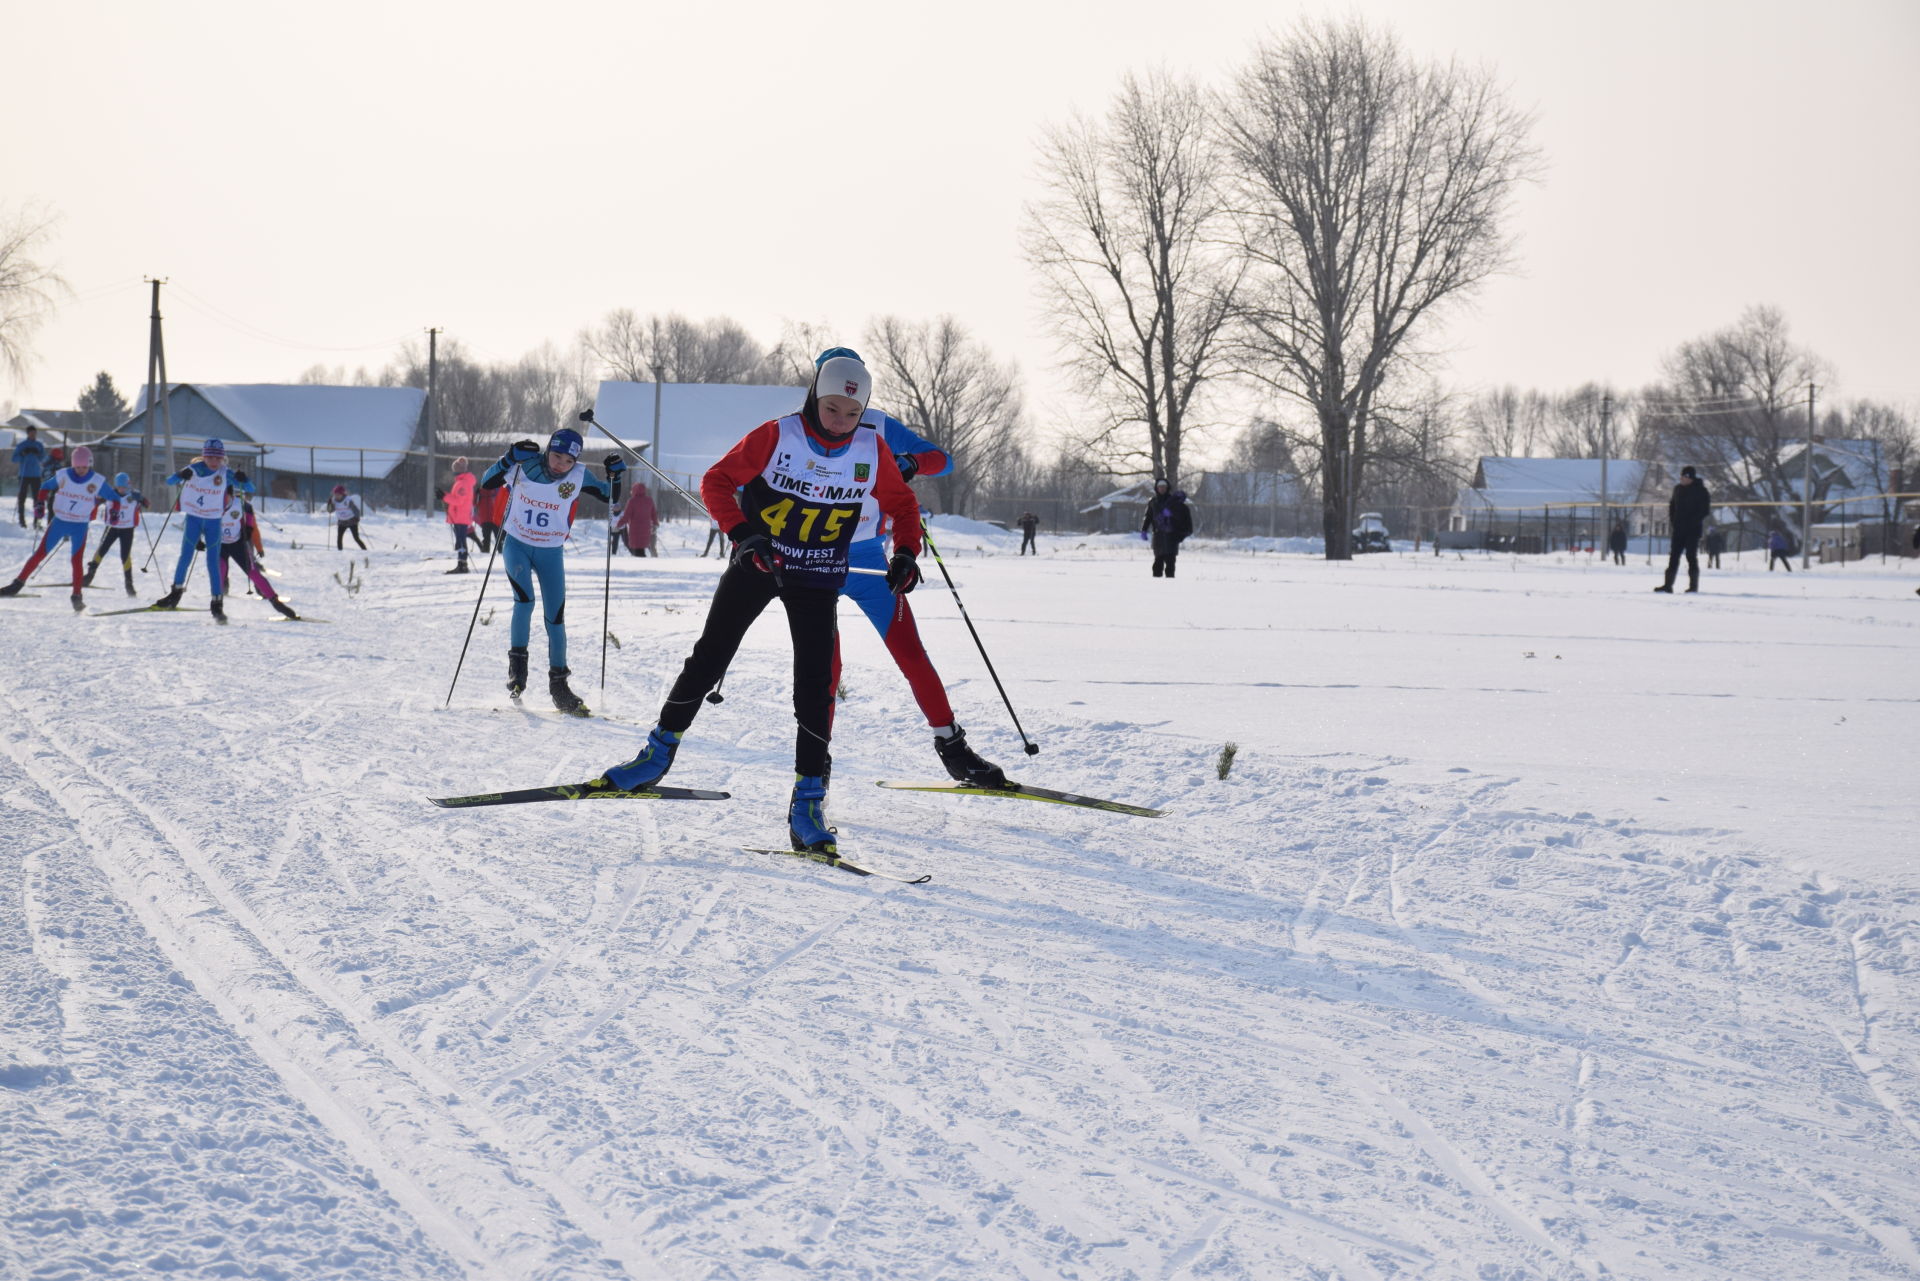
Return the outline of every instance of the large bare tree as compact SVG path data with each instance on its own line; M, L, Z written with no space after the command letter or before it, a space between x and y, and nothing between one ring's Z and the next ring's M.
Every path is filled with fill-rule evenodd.
M1824 362L1792 341L1785 318L1775 307L1748 307L1737 323L1698 339L1684 342L1665 360L1665 383L1643 393L1641 412L1642 439L1663 462L1704 464L1721 500L1782 504L1769 523L1790 524L1784 513L1798 498L1804 477L1804 445L1809 434L1807 393L1809 385L1824 377ZM1818 505L1823 492L1822 478L1816 473L1813 500Z
M1510 106L1489 71L1412 61L1391 37L1357 22L1306 22L1258 49L1222 103L1222 122L1233 165L1243 244L1255 271L1243 313L1241 368L1261 383L1308 406L1318 428L1326 556L1348 559L1353 497L1364 487L1375 399L1437 309L1509 264L1512 249L1502 224L1516 189L1536 171L1527 116Z
M948 475L931 480L944 511L964 511L985 472L992 470L984 457L1018 430L1023 415L1019 375L1013 365L1000 363L951 316L926 323L881 316L871 323L861 343L862 359L874 371L876 404L955 457L956 465Z
M1230 229L1216 178L1219 156L1210 126L1207 99L1195 84L1158 73L1143 77L1128 76L1104 120L1075 119L1042 135L1040 170L1048 195L1028 209L1025 252L1044 282L1043 296L1064 360L1080 391L1100 405L1101 415L1088 444L1121 474L1145 472L1178 481L1185 441L1206 388L1226 372L1220 345L1234 305L1240 269L1222 241Z
M10 212L0 211L0 369L17 379L24 378L32 354L32 338L43 323L50 318L60 297L69 291L65 280L40 258L55 222L52 215L29 209Z

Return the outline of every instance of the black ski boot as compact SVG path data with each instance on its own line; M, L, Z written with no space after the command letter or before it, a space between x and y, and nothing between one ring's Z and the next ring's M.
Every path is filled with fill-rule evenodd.
M134 580L132 568L129 566L125 568L125 588L127 596L137 596L137 592Z
M17 578L4 586L0 586L0 597L11 597L19 594L26 581L22 578Z
M224 612L223 597L214 595L210 600L209 610L215 620L219 623L225 625L228 621Z
M84 576L82 586L85 587L92 587L94 583L94 579L101 562L97 560L90 563Z
M456 574L467 574L471 572L467 561L465 558L459 560L454 568L444 572L449 575Z
M184 594L184 587L176 585L163 597L154 603L151 608L158 610L171 610L177 608Z
M964 729L956 723L950 726L951 734L935 733L936 752L950 776L957 781L976 787L1002 789L1009 785L1002 768L981 757L968 746Z
M508 649L509 673L507 688L510 697L518 699L525 690L528 677L528 650L522 646Z
M590 716L590 709L570 688L568 684L570 669L566 667L554 667L549 669L549 681L550 695L556 707L565 714L581 717Z
M71 594L70 602L75 612L84 612L85 608L85 604L83 595L80 591L76 591Z
M275 610L287 619L298 621L300 617L296 611L279 598L273 598L269 602Z

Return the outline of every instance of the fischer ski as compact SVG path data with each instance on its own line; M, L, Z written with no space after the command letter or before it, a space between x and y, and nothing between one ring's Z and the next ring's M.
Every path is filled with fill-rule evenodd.
M1163 817L1165 811L1018 783L1010 782L1003 789L948 781L880 780L875 785L888 789L1002 797L1037 801L1139 817Z
M615 788L600 779L585 782L456 797L428 798L434 805L445 808L466 808L540 802L603 799L675 800L730 800L730 792L661 786L629 791Z
M198 607L181 608L177 606L164 608L151 604L149 605L110 611L92 611L89 616L98 617L121 616L142 613L181 614L198 615L209 611Z
M911 876L858 865L836 855L807 849L798 850L776 847L754 847L740 846L741 852L753 854L783 855L820 863L863 877L876 877L911 885L925 884L931 881L931 874Z

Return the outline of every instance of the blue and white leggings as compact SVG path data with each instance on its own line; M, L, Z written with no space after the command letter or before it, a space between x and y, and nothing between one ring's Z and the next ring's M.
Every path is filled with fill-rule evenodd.
M564 624L565 582L562 546L533 547L508 534L504 539L503 563L514 596L509 643L515 648L526 648L529 643L534 600L533 586L537 578L548 645L549 667L567 667L567 642Z

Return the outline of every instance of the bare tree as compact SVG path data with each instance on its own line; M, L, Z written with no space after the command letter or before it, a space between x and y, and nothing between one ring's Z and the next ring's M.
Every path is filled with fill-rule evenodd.
M1796 501L1804 476L1801 450L1813 428L1807 421L1807 387L1824 376L1824 362L1792 342L1785 319L1776 308L1750 307L1736 324L1700 339L1684 342L1667 358L1665 384L1646 390L1641 399L1642 440L1653 456L1670 463L1693 463L1708 467L1722 500L1790 504ZM1815 476L1814 502L1821 499L1821 477Z
M69 292L67 282L39 257L50 236L55 218L36 210L23 210L0 216L0 368L16 379L23 379L32 358L32 341L39 328L51 317L60 297Z
M736 384L764 382L772 372L765 349L739 324L723 317L698 323L676 314L640 317L627 308L610 312L601 325L582 334L582 341L615 378L639 382L706 383Z
M1478 456L1507 457L1531 457L1546 434L1550 408L1548 398L1538 392L1508 385L1476 395L1465 407L1463 424L1467 446Z
M882 316L872 323L863 339L863 359L875 373L878 405L954 456L958 465L947 475L931 481L945 511L964 511L981 479L980 459L1017 431L1023 414L1018 371L1011 364L1001 364L952 317L917 323Z
M766 357L768 385L810 386L813 377L815 359L820 352L836 346L846 345L837 337L835 329L825 324L787 320L783 324L781 337Z
M1536 171L1527 117L1508 105L1490 73L1449 64L1415 64L1391 37L1353 21L1300 24L1289 36L1260 47L1223 105L1224 128L1236 173L1243 239L1257 279L1243 312L1242 368L1261 383L1310 407L1318 428L1326 556L1349 559L1352 497L1364 487L1375 398L1397 364L1413 358L1412 338L1441 305L1464 295L1510 262L1512 245L1502 226L1514 192Z
M1128 75L1104 121L1077 119L1043 134L1040 170L1049 195L1027 211L1026 256L1041 275L1051 325L1079 390L1097 400L1103 416L1091 443L1121 473L1162 475L1178 482L1185 439L1205 389L1226 372L1220 347L1239 287L1239 269L1217 239L1230 231L1215 176L1219 166L1205 97L1195 84L1156 73L1143 79Z
M1546 440L1548 456L1556 458L1594 459L1621 456L1621 442L1632 439L1631 402L1609 387L1591 383L1550 399Z

